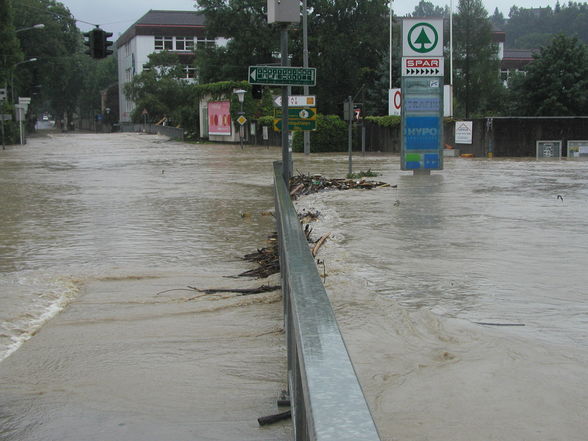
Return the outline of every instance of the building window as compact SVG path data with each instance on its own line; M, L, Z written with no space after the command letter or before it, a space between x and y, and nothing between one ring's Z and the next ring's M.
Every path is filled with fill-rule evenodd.
M155 47L154 45L155 50L173 50L173 37L172 37L155 36Z
M197 49L203 49L209 47L215 47L217 42L213 39L202 38L198 38L197 41Z
M189 65L185 65L183 69L183 74L181 78L186 79L194 79L196 76L196 69L193 67Z
M175 49L178 51L193 51L194 47L194 38L192 37L175 37Z

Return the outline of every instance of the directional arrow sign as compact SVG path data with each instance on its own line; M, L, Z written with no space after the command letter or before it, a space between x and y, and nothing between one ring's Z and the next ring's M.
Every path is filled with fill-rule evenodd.
M312 106L310 107L316 106L316 96L290 95L288 98L288 106ZM274 104L277 108L282 106L282 96L274 96Z
M402 76L417 76L419 77L444 76L444 57L402 57Z
M286 86L314 86L316 83L316 68L290 67L261 66L249 66L249 84L271 85Z
M316 108L292 107L288 107L288 118L293 120L297 119L310 120L316 120ZM276 109L274 112L274 118L282 118L282 114L281 110Z
M308 131L316 130L316 120L296 119L298 120L288 120L288 130L293 131L297 130ZM273 126L275 131L281 131L283 122L282 119L274 119L274 123Z

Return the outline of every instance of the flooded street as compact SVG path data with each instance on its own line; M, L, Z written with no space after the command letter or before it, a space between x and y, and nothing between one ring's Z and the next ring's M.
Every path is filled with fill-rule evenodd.
M262 246L274 226L273 218L261 214L273 208L272 161L281 159L280 149L181 143L143 134L62 134L32 139L23 147L10 147L0 157L0 440L289 440L289 422L259 430L255 418L275 412L276 394L284 388L286 364L279 292L242 297L229 294L203 296L186 288L257 287L260 281L226 278L252 268L241 256ZM495 440L584 440L588 402L588 273L585 268L588 251L588 162L448 158L444 171L418 178L400 170L397 155L354 156L354 171L372 169L395 188L326 192L301 198L296 207L317 209L322 215L313 225L315 238L328 231L333 235L320 250L318 265L382 440L480 441ZM294 171L341 178L347 171L347 157L341 154L295 155Z
M271 164L281 153L260 148L258 153L242 152L238 146L188 145L149 135L119 134L110 136L86 134L58 135L30 140L26 146L7 149L0 158L0 360L0 440L54 440L280 440L289 438L290 422L260 429L256 418L277 412L276 398L284 386L286 364L282 328L280 291L243 297L232 294L204 295L187 288L239 288L260 286L257 280L225 278L253 268L240 257L266 244L267 235L274 230L273 218L260 214L273 208Z

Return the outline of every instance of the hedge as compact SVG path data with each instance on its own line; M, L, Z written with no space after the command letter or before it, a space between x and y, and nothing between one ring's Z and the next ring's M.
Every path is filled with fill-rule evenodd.
M313 153L320 152L328 152L347 151L347 124L335 115L319 115L317 117L317 130L311 132L310 136ZM304 152L303 131L295 131L293 141L293 152Z

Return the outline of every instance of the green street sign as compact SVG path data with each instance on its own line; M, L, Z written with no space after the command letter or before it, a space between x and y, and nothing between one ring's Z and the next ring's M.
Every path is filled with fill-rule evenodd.
M316 120L312 120L298 119L292 120L288 119L288 131L294 131L298 130L303 131L311 131L316 130ZM273 125L274 131L281 131L282 127L283 119L274 119L274 123Z
M248 79L250 84L270 85L285 86L315 86L316 82L316 68L290 67L262 66L249 66L249 75Z
M317 116L316 108L296 107L288 107L288 118L291 119L316 120L316 114ZM282 118L282 113L280 109L274 109L274 118Z

